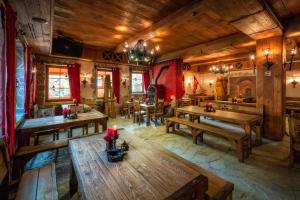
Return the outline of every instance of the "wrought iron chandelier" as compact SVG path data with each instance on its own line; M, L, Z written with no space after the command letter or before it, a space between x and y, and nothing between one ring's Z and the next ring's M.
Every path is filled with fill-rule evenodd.
M233 65L227 65L223 64L223 65L216 66L214 65L209 68L209 71L217 75L226 76L229 74L231 69L233 69Z
M147 42L141 39L137 41L137 42L131 49L126 41L123 50L124 53L127 53L129 63L133 63L139 65L153 65L156 59L157 55L158 52L160 48L159 45L157 45L153 48L148 48L148 46Z

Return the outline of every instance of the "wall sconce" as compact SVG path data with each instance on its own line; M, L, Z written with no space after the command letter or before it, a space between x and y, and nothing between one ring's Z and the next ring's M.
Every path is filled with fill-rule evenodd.
M81 81L85 89L87 83L88 83L87 79L86 81L87 75L86 73L83 77L85 78Z
M36 67L33 67L31 71L32 74L35 74L37 71Z
M121 83L124 89L125 87L126 89L126 79L122 79Z
M253 54L250 55L250 60L252 61L253 69L253 73L255 73L256 69L255 55Z
M297 82L294 78L293 81L290 83L294 86L292 87L295 88L298 82L298 80Z
M208 82L209 87L211 88L213 84L213 83L210 79Z
M263 64L266 68L268 72L269 71L271 67L272 67L274 63L270 61L269 60L270 49L269 48L265 48L267 49L264 49L264 54L266 58L266 62Z
M286 65L289 64L289 70L293 69L292 68L292 63L293 65L294 58L297 52L297 49L296 48L292 48L290 52L291 56L290 61L286 62L284 62L283 66L284 64L284 68L286 68Z

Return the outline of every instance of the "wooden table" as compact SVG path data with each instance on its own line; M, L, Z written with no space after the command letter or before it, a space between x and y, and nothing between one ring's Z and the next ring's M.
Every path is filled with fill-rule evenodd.
M152 104L141 103L140 105L142 109L144 109L146 112L146 123L148 127L150 125L151 115L151 110L152 110L156 107L154 106L156 105Z
M90 136L78 139L73 139L69 141L69 150L73 167L70 182L70 188L71 196L78 188L82 199L87 199L91 200L96 199L118 200L125 199L131 200L138 199L148 200L157 199L204 199L204 194L208 188L208 179L200 173L201 168L190 162L170 152L151 145L134 137L130 136L122 130L119 141L122 142L124 138L129 142L129 151L122 162L112 163L108 162L105 150L106 145L102 135Z
M133 101L126 101L127 107L128 107L127 111L128 111L127 115L129 119L130 119L133 108Z
M66 119L62 116L43 117L43 118L28 119L24 120L16 129L16 134L19 148L21 146L28 145L30 136L36 131L40 131L58 128L60 129L62 128L66 128L83 125L90 123L95 123L95 132L99 132L99 127L97 126L101 123L103 131L107 129L107 124L108 116L97 111L91 111L93 112L83 113L79 113L77 119Z
M186 107L177 108L176 110L176 114L177 118L180 114L180 113L184 113L197 116L204 116L212 118L218 120L231 123L238 124L245 130L245 134L251 136L252 129L252 125L260 121L260 116L256 115L241 113L228 111L222 110L218 110L215 112L205 112L203 107L193 106L184 106ZM260 138L256 138L257 141Z

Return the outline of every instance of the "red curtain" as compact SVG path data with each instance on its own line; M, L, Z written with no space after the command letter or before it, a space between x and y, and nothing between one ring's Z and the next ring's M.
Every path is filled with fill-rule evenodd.
M15 27L16 23L16 17L8 1L5 1L5 55L2 59L6 59L4 67L6 68L4 76L6 81L5 88L5 96L6 94L5 103L5 110L3 114L4 118L4 132L3 132L8 143L8 148L10 155L13 155L15 151L15 102L16 80L16 64L15 60L16 42L16 31Z
M32 104L36 104L37 102L36 98L37 84L37 63L34 63L33 66L34 70L35 68L35 73L32 74L33 87L32 88L33 92L32 93Z
M30 99L31 81L31 49L30 47L26 47L25 54L25 88L25 100L24 104L25 116L26 118L30 118Z
M119 103L120 95L120 69L118 68L113 68L112 71L112 82L114 95L115 95L117 99L117 103Z
M194 75L193 88L193 93L195 94L198 87L199 82L198 81L196 77Z
M149 72L148 71L144 71L143 74L144 83L145 93L147 93L147 89L148 89L150 83L150 79Z
M71 95L72 98L77 100L78 103L80 103L80 65L78 64L69 64L67 65L68 69L68 73L70 85L70 89Z

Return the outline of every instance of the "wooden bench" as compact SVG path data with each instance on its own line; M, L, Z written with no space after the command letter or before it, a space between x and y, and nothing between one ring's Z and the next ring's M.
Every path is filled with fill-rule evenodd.
M58 196L56 183L55 164L53 163L40 168L25 172L21 178L21 181L17 193L16 199L19 200L44 199L42 200L54 200L58 199ZM3 139L4 138L0 138L0 189L1 199L7 200L9 196L9 187L13 184L11 180L12 178L11 162L7 150L6 145Z
M56 181L55 164L53 163L42 167L42 168L35 169L28 171L25 172L22 176L16 196L16 200L33 200L37 199L46 200L56 200L58 199L58 195Z
M256 104L250 103L233 103L229 101L215 101L212 103L214 108L217 110L225 110L235 112L248 114L261 116L260 117L260 119L258 123L254 124L253 129L256 135L256 144L259 145L262 143L263 127L263 119L264 111L263 106L259 107L256 106ZM200 107L205 107L205 102L200 103Z
M178 124L186 125L191 131L192 137L193 137L193 141L196 145L198 137L200 137L200 138L203 143L203 134L206 133L214 134L215 135L220 136L229 140L232 145L237 151L237 155L240 162L244 162L244 159L248 157L249 156L250 148L251 148L249 136L233 132L216 127L206 124L192 122L181 118L173 117L167 119L166 128L166 132L169 133L169 128L172 127L172 131L175 131L175 125Z

